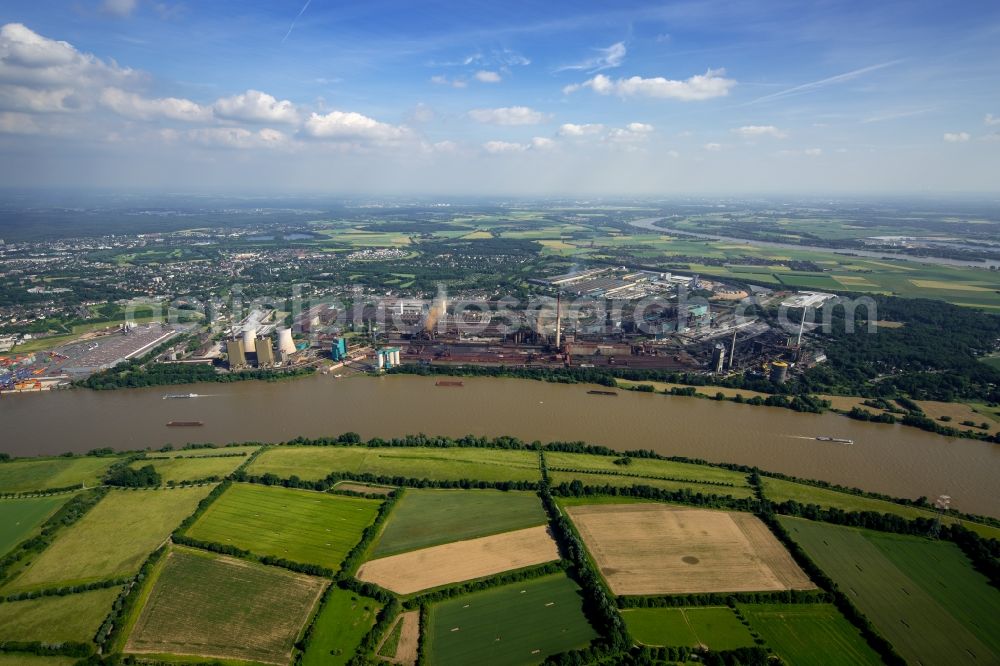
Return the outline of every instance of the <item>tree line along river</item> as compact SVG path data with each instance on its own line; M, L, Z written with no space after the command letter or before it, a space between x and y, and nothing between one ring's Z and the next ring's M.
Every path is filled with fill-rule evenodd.
M569 385L517 379L463 378L463 387L439 387L433 377L404 376L335 378L327 374L273 383L254 381L111 391L70 390L0 397L1 451L20 456L81 452L100 447L134 449L199 442L284 441L298 436L317 437L356 431L366 438L422 433L437 435L515 436L528 441L583 441L619 449L651 449L659 453L758 466L764 469L906 497L951 495L956 509L1000 517L1000 498L996 480L1000 471L1000 448L996 444L944 437L908 427L854 421L833 413L806 414L784 409L618 390L618 396L589 395L587 385ZM204 422L200 427L166 427L169 421ZM818 435L855 440L852 445L814 439ZM202 393L192 399L163 399L164 394Z

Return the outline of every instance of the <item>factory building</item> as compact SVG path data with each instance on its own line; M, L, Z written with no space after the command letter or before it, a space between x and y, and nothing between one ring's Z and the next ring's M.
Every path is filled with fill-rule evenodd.
M247 366L246 353L243 341L240 337L227 341L228 364L230 369L241 368Z
M338 338L333 341L331 349L331 356L334 361L342 361L346 359L347 355L347 349L346 340L343 338Z

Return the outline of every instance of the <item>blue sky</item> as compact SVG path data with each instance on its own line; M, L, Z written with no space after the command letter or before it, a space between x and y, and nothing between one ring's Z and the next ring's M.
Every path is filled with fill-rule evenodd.
M0 8L0 174L6 184L108 188L249 190L453 194L604 195L773 192L998 192L1000 183L1000 4L993 2L615 2L403 2L120 0L6 0Z

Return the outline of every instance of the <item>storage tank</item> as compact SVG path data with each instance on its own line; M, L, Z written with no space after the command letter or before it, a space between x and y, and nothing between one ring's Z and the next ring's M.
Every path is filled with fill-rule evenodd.
M787 375L789 364L783 361L777 361L772 363L770 375L771 381L782 385L787 379Z
M292 354L296 352L296 349L292 335L292 329L285 327L278 329L277 346L279 351L288 354Z
M250 328L244 330L242 336L244 351L245 353L256 352L256 333L254 329Z

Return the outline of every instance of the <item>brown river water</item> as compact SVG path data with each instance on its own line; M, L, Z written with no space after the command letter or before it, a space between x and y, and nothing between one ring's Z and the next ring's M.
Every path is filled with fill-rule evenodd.
M244 382L98 392L81 389L0 397L0 450L20 456L84 451L102 446L131 449L197 442L285 441L299 435L313 437L356 431L364 437L388 437L414 433L449 435L512 435L528 441L579 440L623 450L646 448L668 455L681 455L719 462L755 464L764 469L843 484L903 497L951 495L956 509L1000 517L1000 446L971 440L951 439L907 427L853 421L835 414L801 414L780 408L760 407L701 399L619 391L618 397L589 395L587 386L510 379L464 378L464 387L436 387L434 377L401 376L336 378L322 375L278 383ZM854 439L854 445L815 441L816 435ZM166 427L167 421L203 421L202 427ZM162 399L166 393L203 393L195 399Z

